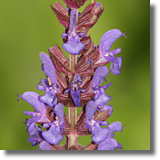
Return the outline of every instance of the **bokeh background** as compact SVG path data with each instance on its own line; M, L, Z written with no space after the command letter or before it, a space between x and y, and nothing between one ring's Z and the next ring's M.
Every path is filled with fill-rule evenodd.
M38 146L32 148L30 143L27 143L28 134L26 130L26 127L23 122L27 118L23 113L24 110L33 111L33 108L26 102L21 100L21 103L18 103L16 93L21 94L26 91L33 91L42 95L43 93L37 90L36 87L41 78L45 77L43 72L41 72L41 63L39 57L39 53L42 51L48 53L48 48L53 46L54 44L58 44L62 49L62 44L61 35L64 28L58 21L51 9L50 4L54 5L56 1L62 2L62 0L5 0L0 0L0 84L0 149L9 150L33 150L38 149ZM111 102L107 103L112 105L114 110L113 114L108 120L109 124L115 121L120 121L125 126L122 134L120 133L116 133L115 139L122 144L125 150L150 150L150 0L99 0L103 5L105 9L104 12L95 26L89 32L96 46L98 45L103 34L107 31L114 28L119 29L124 33L126 32L127 39L122 37L116 41L112 47L114 49L121 47L122 51L119 55L123 55L123 64L121 70L121 74L116 76L110 73L107 78L108 83L113 81L113 84L107 89L106 94L112 96ZM91 141L90 136L84 137L80 136L79 139L79 143L86 145ZM87 0L89 1L80 10L81 12L84 8L91 0Z

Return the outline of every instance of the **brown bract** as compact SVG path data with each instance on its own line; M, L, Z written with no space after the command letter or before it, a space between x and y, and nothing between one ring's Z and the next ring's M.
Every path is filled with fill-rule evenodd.
M69 28L69 24L70 20L68 12L61 3L57 2L56 1L54 8L51 4L51 7L52 9L59 21L64 27Z
M66 5L73 9L77 9L80 8L83 4L84 6L84 3L88 0L63 0Z

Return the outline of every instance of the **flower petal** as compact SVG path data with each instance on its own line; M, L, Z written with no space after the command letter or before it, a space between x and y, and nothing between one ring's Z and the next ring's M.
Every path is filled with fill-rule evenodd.
M100 107L100 111L102 112L105 111L110 110L108 114L109 114L110 117L113 111L113 107L110 105L103 105L101 109Z
M100 41L99 48L100 52L104 55L109 51L112 45L116 40L122 36L124 36L126 35L119 30L117 29L113 29L111 30L110 30L103 35Z
M95 105L98 107L102 106L109 102L111 98L111 96L107 96L104 90L105 89L101 89L101 92L97 94L99 94L99 98L95 100Z
M98 109L99 108L95 106L95 102L93 101L89 101L86 106L86 113L85 111L86 115L86 123L90 122L95 113Z
M45 73L47 76L48 77L51 79L52 84L57 83L57 80L55 72L55 67L52 61L48 55L42 52L40 53L40 57L42 64L42 68Z
M50 144L45 141L42 141L39 145L39 149L42 150L52 150L51 146L50 145Z
M41 132L41 128L36 125L35 123L31 123L27 128L27 129L29 136L33 136L36 135L40 130Z
M80 107L81 107L80 95L80 91L72 91L71 89L70 94L71 92L71 96L74 102L75 106Z
M94 74L92 81L92 88L94 88L101 85L101 84L104 79L108 74L109 73L108 68L104 66L101 66L97 68Z
M42 135L47 142L54 145L58 145L60 141L64 140L63 139L63 136L61 135L59 126L56 126L53 124L48 131L42 131Z
M117 61L114 63L112 63L110 69L113 74L117 75L121 73L120 69L122 64L122 56L120 57L116 57Z
M115 122L113 123L108 126L110 130L110 135L114 132L122 131L122 129L121 122Z
M57 103L57 98L55 94L54 95L54 90L52 89L46 88L45 95L41 96L39 96L39 100L44 103L51 107L55 106Z
M32 104L32 106L35 110L36 111L41 113L42 112L42 108L46 107L45 106L42 102L40 102L38 98L39 96L37 93L33 92L26 92L24 93L20 96L23 100L27 101L31 106Z
M107 139L100 143L97 150L114 150L118 147L118 143L115 139L111 138L107 138Z
M94 123L96 124L92 126L92 139L94 143L98 144L106 139L109 133L109 128L100 128L102 127L98 124L100 123Z
M84 49L85 46L84 43L81 42L78 35L74 36L68 36L68 40L66 44L65 42L62 47L63 47L63 49L67 51L69 53L74 55L78 55L80 51Z
M57 117L58 115L59 121L62 125L64 122L64 111L63 104L61 103L59 103L55 106L54 111L56 115Z

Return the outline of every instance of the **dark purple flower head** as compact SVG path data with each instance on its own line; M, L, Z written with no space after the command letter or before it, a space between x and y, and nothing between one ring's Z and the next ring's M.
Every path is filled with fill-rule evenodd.
M80 77L78 73L76 73L69 89L65 90L64 93L66 94L70 91L71 96L74 102L75 106L80 107L81 107L80 95L82 91L83 94L84 92L85 94L86 90L81 88L80 86L82 85L81 77Z
M53 112L56 114L56 120L50 123L47 123L43 124L44 129L45 128L50 128L46 131L42 131L42 135L47 142L54 145L58 145L60 141L62 141L63 140L62 131L63 133L64 123L63 117L64 113L63 108L63 104L60 103L56 105Z
M90 133L92 133L92 139L94 143L98 144L106 139L109 134L109 128L101 128L101 125L105 125L104 126L108 125L108 122L106 121L98 121L94 119L94 115L95 113L98 109L98 107L96 106L94 101L89 101L86 106L86 119L85 124L88 129L89 129Z
M64 50L65 50L69 53L74 55L78 55L81 50L85 47L85 44L80 41L79 36L81 37L85 37L85 35L86 34L82 33L77 34L76 27L76 11L73 9L70 14L70 23L69 32L68 34L64 33L62 34L62 38L68 37L68 39L67 43L64 43L63 46Z
M45 95L41 96L39 96L39 100L44 103L51 107L55 106L57 103L57 98L55 94L56 93L59 91L58 86L58 84L55 71L55 67L52 62L49 56L46 54L42 52L41 51L40 56L42 64L42 70L44 71L48 78L48 81L47 79L43 79L41 82L41 85L38 85L37 88L39 90L45 90Z
M116 74L120 74L120 70L122 63L122 57L118 58L113 55L120 53L121 52L121 48L119 48L115 50L110 51L110 49L112 45L116 40L122 36L124 36L126 35L119 30L117 29L113 29L105 33L102 37L100 41L99 48L100 54L100 58L98 62L97 63L105 62L106 61L111 62L112 64L110 69L112 73L118 75Z
M106 128L109 128L109 133L107 137L104 141L100 143L97 150L109 150L122 149L122 145L118 143L114 138L113 140L114 135L113 131L114 132L122 131L122 127L120 122L115 122L111 124Z
M33 92L26 92L24 93L20 96L18 97L21 98L29 103L35 110L34 112L26 111L24 111L24 115L25 114L29 116L32 116L32 118L31 118L26 121L26 125L28 126L32 124L33 123L37 122L44 123L50 122L51 121L47 118L46 113L46 106L41 102L40 102L38 98L40 96L37 93Z

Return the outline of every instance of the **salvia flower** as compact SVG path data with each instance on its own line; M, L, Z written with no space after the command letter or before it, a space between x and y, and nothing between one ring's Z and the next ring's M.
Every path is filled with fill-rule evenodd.
M40 96L37 93L33 92L26 92L24 93L20 96L19 97L18 99L22 98L22 99L26 101L33 107L35 111L33 112L28 111L24 111L24 115L25 114L29 116L33 116L31 117L33 118L27 119L26 124L27 126L31 126L29 128L33 126L30 124L34 124L36 122L41 123L45 123L50 122L50 121L46 115L46 111L47 109L44 103L40 102L38 97Z
M113 29L105 33L102 37L100 41L99 48L100 54L100 58L98 62L96 63L101 63L105 61L111 62L111 66L110 69L113 74L117 75L121 73L120 70L122 63L122 57L115 57L114 55L119 53L121 52L121 48L118 48L114 50L110 51L110 49L112 45L116 40L122 36L124 36L126 35L119 30L117 29Z
M39 96L39 100L44 103L51 107L55 106L57 103L57 98L55 94L56 93L58 92L58 84L55 71L55 67L50 58L48 55L42 52L41 51L40 56L42 64L42 69L45 73L48 78L48 80L46 79L41 80L41 85L38 85L37 88L39 90L45 90L45 95L41 96Z
M100 143L97 150L110 150L121 149L122 147L122 145L118 143L114 138L113 140L114 135L113 131L114 132L122 131L122 127L120 122L115 122L111 124L107 127L109 128L109 133L107 137L104 141Z
M107 121L98 121L94 119L94 115L95 113L98 109L98 107L96 106L94 101L91 101L87 103L86 108L86 122L85 122L87 127L92 134L92 139L94 143L98 144L106 139L109 134L109 129L107 128L101 128L101 125L105 126L109 124L108 123Z
M109 70L105 65L110 63L110 70L113 74L117 75L121 73L122 60L122 56L116 57L121 51L121 47L111 51L111 47L116 40L122 36L127 37L118 29L113 29L105 33L102 37L99 45L95 45L90 35L88 36L89 31L97 22L104 10L103 5L100 3L93 0L90 2L80 14L78 9L88 0L62 0L67 6L63 6L60 2L56 2L55 5L51 7L58 20L64 27L63 34L61 35L63 43L62 48L69 53L68 59L57 44L55 44L48 49L49 55L41 51L40 56L42 66L42 70L45 74L46 78L42 79L37 86L38 90L46 91L42 96L34 92L26 92L19 96L18 101L21 98L30 104L34 109L34 111L23 111L28 116L32 116L25 121L25 122L29 136L28 141L31 145L33 147L39 144L39 150L113 150L122 149L122 145L114 139L114 132L122 131L122 127L120 122L116 122L109 124L107 118L111 116L113 112L113 107L107 103L111 100L111 96L108 96L105 91L113 83L106 84L102 86L102 82L107 82L106 78L109 74ZM78 136L84 136L91 135L91 143L84 147L78 143ZM66 143L59 146L59 143L64 139L64 135L66 139ZM68 116L64 111L63 106L68 107ZM77 116L77 107L82 107L80 112Z
M80 107L81 107L80 95L82 91L83 94L84 92L85 94L86 90L81 88L80 86L82 85L82 81L81 78L78 73L76 73L69 89L65 90L64 93L66 94L70 91L71 96L74 102L75 106Z
M48 143L56 145L60 143L59 142L63 140L63 136L62 134L64 126L63 115L63 104L59 103L55 106L55 107L53 111L56 115L56 120L50 123L45 123L43 124L43 128L50 128L46 131L42 131L42 135L44 138Z
M74 55L78 55L81 50L85 47L84 43L81 42L79 38L79 36L81 37L85 37L85 34L81 32L82 33L77 34L76 27L76 11L73 9L71 12L70 19L70 23L69 32L68 34L64 33L62 34L62 38L68 37L68 39L67 43L65 43L63 44L63 48L69 53Z

